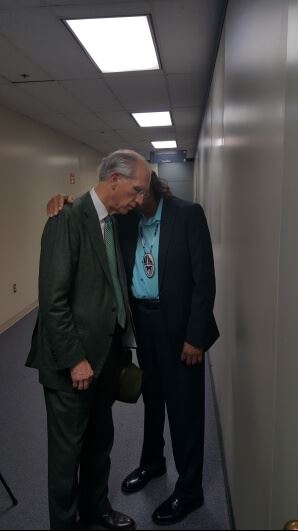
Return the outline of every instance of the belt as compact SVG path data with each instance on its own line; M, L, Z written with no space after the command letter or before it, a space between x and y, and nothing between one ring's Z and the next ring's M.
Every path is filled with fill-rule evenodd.
M139 299L135 298L134 301L135 304L138 308L139 306L147 309L154 310L160 309L160 301L157 299Z

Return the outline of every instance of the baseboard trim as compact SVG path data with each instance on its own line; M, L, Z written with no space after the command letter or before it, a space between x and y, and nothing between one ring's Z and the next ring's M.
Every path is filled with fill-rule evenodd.
M37 308L39 302L35 301L34 302L27 306L25 308L10 319L0 325L0 335L11 327L27 315L32 311Z
M228 479L227 468L224 449L223 437L220 418L218 404L215 390L215 386L214 381L212 369L212 361L208 352L208 359L209 373L211 385L215 409L215 413L217 428L219 439L219 443L221 456L223 467L223 471L225 487L227 498L227 502L230 522L231 530L234 531L236 530L234 513L233 508L230 489Z

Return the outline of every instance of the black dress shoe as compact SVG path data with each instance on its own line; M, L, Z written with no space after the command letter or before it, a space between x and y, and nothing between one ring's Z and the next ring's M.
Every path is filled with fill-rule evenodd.
M85 529L94 525L100 525L106 529L119 530L136 530L136 524L133 519L126 515L122 513L115 511L111 508L109 508L103 513L98 517L92 520L84 518L85 519L80 519L77 525L77 529Z
M199 498L195 500L187 500L179 497L173 494L154 511L152 518L155 524L160 525L168 525L173 524L179 522L185 518L188 514L195 510L199 508L203 505L204 501L203 495Z
M160 477L166 473L166 468L165 464L158 468L152 469L140 467L135 470L127 476L124 480L121 485L121 490L127 494L134 493L144 488L148 482L154 478Z
M126 515L122 513L113 510L113 509L109 509L98 518L98 523L107 529L126 530L136 530L136 524L133 519Z

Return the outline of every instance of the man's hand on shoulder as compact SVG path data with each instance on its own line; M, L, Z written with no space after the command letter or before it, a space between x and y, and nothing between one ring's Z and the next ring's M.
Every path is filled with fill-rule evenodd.
M71 376L74 388L80 391L83 390L87 390L92 382L94 373L91 366L87 360L83 360L74 366L71 370Z
M47 204L47 213L48 217L53 217L59 214L59 213L63 208L65 203L66 204L72 204L74 200L72 196L70 195L65 195L59 194L51 198Z
M184 342L184 343L181 356L181 361L186 363L188 365L195 365L199 363L202 363L203 355L203 350L197 348L186 342Z

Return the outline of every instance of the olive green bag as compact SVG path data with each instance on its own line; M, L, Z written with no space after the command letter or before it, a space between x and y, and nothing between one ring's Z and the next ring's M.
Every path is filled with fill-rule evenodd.
M120 373L116 395L116 400L127 403L136 403L140 396L142 391L142 385L143 373L141 369L132 361L132 352L129 348L125 352L125 357L124 366Z

